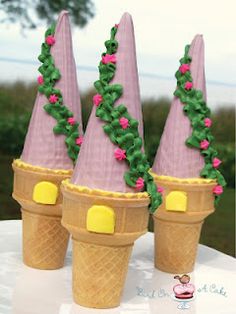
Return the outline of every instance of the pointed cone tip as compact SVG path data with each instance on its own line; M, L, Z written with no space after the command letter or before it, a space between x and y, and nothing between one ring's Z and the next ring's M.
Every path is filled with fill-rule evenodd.
M69 14L69 12L65 10L64 10L62 11L61 11L58 17L58 21L65 16L68 16Z
M86 131L84 142L79 155L72 179L72 183L77 185L86 186L92 189L100 189L108 191L113 191L125 193L128 192L136 192L134 189L127 185L124 179L124 174L128 171L129 167L126 163L121 163L114 158L114 152L117 146L110 141L103 129L103 122L98 119L95 114L96 109L94 108L89 120ZM143 139L143 123L140 96L136 56L135 40L132 17L129 13L124 13L121 18L116 36L118 47L116 54L116 72L110 84L121 84L123 87L123 93L114 105L124 104L131 116L139 122L139 133ZM95 155L98 162L94 162L94 155ZM97 144L99 142L99 148Z
M39 166L52 169L71 169L73 166L72 162L67 153L67 149L65 143L65 137L62 135L58 136L53 133L53 128L56 123L55 119L45 112L43 107L48 101L44 94L37 93L29 128L27 134L23 151L21 156L22 160L33 165ZM54 86L62 92L64 102L73 113L76 120L80 122L79 129L79 133L82 134L82 124L81 113L80 96L77 84L76 67L74 59L69 17L67 11L62 11L59 16L56 24L56 28L55 32L56 42L51 49L51 54L54 59L55 66L59 69L61 76L60 80Z
M69 18L68 13L69 15L68 11L63 10L63 12L62 10L57 20L56 25L56 29L55 31L56 33L59 26L65 18L66 20L66 21L69 25Z
M153 166L153 171L161 175L183 178L192 178L199 177L200 173L204 166L204 160L199 151L188 147L185 143L187 138L192 134L192 128L188 117L184 115L180 100L175 97L172 101L171 107L166 121L164 130ZM190 69L193 81L194 87L195 88L202 91L205 99L206 99L206 90L204 68L204 44L203 35L197 34L193 39L190 46L189 54L192 58L192 61L190 65Z
M120 25L121 25L125 22L126 23L128 21L132 23L132 16L127 12L125 12L122 16L120 20L119 26Z
M203 36L202 34L199 34L195 35L191 43L190 48L193 48L197 46L202 45L202 46L204 45L204 41Z

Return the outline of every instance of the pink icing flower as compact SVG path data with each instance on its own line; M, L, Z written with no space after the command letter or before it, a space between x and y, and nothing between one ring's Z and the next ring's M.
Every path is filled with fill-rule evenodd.
M113 27L118 28L119 26L119 24L115 24L115 26Z
M213 193L217 195L219 195L223 193L223 187L220 185L216 185L213 189Z
M76 122L74 117L69 117L67 120L70 125L74 125Z
M102 62L103 64L112 63L116 63L116 58L115 54L109 55L111 54L105 54L105 56L102 56Z
M103 100L102 96L99 94L97 94L93 96L93 103L95 106L99 106L100 104Z
M189 81L188 80L185 84L185 86L184 86L186 90L191 90L193 86L193 83Z
M219 166L222 162L221 160L215 157L214 159L213 157L213 162L212 163L214 168L218 168Z
M203 140L202 142L201 140L200 147L201 149L206 150L209 146L209 142L207 140Z
M58 97L54 94L52 94L51 96L50 94L49 101L51 103L56 103L58 101Z
M117 148L114 153L114 155L117 160L122 161L122 160L126 159L126 150L123 150L119 148Z
M162 194L164 192L164 188L159 186L157 190L157 192Z
M123 117L122 116L119 120L119 122L122 128L125 129L129 127L129 120L127 118Z
M80 146L81 146L81 145L83 142L83 137L81 136L77 138L76 139L76 144Z
M210 128L212 124L212 120L209 118L205 118L204 121L205 126L209 128L209 126Z
M43 76L41 75L39 76L38 76L37 80L39 85L42 85L44 82Z
M179 71L183 74L185 74L188 70L189 72L190 68L189 64L183 64L179 67Z
M142 190L144 186L144 179L140 177L136 180L136 185L135 186L137 190Z
M45 42L50 46L54 45L55 44L55 40L54 36L50 35L46 37Z

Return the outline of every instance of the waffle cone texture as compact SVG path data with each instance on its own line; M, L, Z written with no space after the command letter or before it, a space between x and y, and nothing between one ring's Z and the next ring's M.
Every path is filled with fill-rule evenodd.
M75 302L83 306L95 308L112 308L119 305L124 285L128 267L128 264L134 241L147 231L148 217L149 217L148 210L149 198L147 193L127 193L109 192L101 190L92 190L88 188L77 186L70 183L67 180L62 182L63 204L63 213L62 224L72 234L73 242L73 294ZM105 234L86 231L86 219L88 210L94 205L103 205L111 207L114 210L116 219L114 234Z
M205 218L209 215L214 212L214 197L212 190L216 184L214 180L199 179L193 180L172 178L170 177L154 176L156 184L164 188L163 198L163 202L156 212L153 216L154 220L155 244L155 267L162 271L175 274L180 273L187 273L192 271L194 267L201 230ZM187 207L185 212L173 211L167 210L166 205L166 196L173 191L181 191L186 193L187 197Z
M55 205L49 205L39 204L33 201L32 197L33 193L33 189L36 184L42 181L48 181L55 184L59 188L62 180L63 180L71 176L71 171L57 170L52 170L35 166L16 160L13 162L14 178L13 197L21 206L23 226L23 260L26 265L34 268L47 270L56 269L63 267L66 252L69 238L69 234L66 229L61 226L61 218L62 214L61 210L62 196L60 192Z

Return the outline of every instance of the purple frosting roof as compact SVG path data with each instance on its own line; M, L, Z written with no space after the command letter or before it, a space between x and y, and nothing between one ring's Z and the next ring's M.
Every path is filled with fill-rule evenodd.
M21 156L21 160L32 165L44 167L52 169L73 169L73 163L67 153L67 149L64 135L54 135L53 128L56 124L56 120L47 113L42 107L49 101L43 94L38 93L35 102L25 142L23 151ZM71 32L68 15L67 11L63 11L59 16L54 36L56 41L51 49L51 53L55 61L55 65L59 70L61 74L60 80L55 84L55 88L60 89L63 96L64 103L74 114L75 119L80 122L79 132L82 134L81 109L80 96L77 82L76 67L73 54Z
M153 165L152 170L159 175L169 176L183 178L192 178L200 176L200 172L204 166L204 159L200 154L199 150L187 147L185 143L186 139L192 134L192 129L189 118L183 114L183 105L177 97L174 97L165 126L157 153ZM190 69L193 80L193 87L202 91L206 101L206 89L204 65L204 43L202 35L196 35L191 44L189 54L192 58Z
M126 192L134 192L134 190L125 183L123 176L128 169L128 164L124 161L117 161L114 156L114 152L117 146L113 144L109 138L105 133L102 127L104 123L98 118L95 115L96 108L94 107L92 111L86 131L84 140L71 181L75 184L85 186L94 189L101 189L109 191ZM140 97L138 74L137 68L135 42L133 24L131 16L126 12L122 17L117 31L116 38L118 42L118 49L116 54L117 66L115 76L111 83L120 83L123 87L123 94L121 98L117 100L116 105L123 104L126 106L131 116L139 121L139 128L141 136L143 137L143 132L142 111Z

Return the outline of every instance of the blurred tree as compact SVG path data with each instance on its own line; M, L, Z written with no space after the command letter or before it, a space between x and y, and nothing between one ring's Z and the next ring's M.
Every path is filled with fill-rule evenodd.
M87 24L88 20L94 16L94 6L93 1L89 0L37 0L33 1L29 0L0 0L0 11L5 12L5 17L0 20L1 23L8 22L14 23L18 21L23 29L31 29L36 28L39 24L39 20L45 20L49 24L56 19L60 11L64 9L68 11L72 19L73 24L80 27L83 27Z
M235 106L231 106L233 107L221 107L212 112L212 118L213 122L212 127L212 132L217 142L223 142L221 143L229 142L234 143L235 141Z
M15 157L19 156L22 149L36 93L37 93L37 85L34 83L27 83L19 81L11 84L7 83L0 83L0 155L11 155ZM212 112L212 119L213 121L212 130L215 137L215 145L219 154L219 158L223 161L220 169L225 177L228 187L235 187L235 108L232 106L225 106L217 109ZM169 110L170 106L170 100L166 98L143 100L142 104L144 123L145 150L151 165L152 164L159 144ZM81 94L82 111L83 119L83 126L85 130L87 123L93 104L92 99L94 94L96 93L94 89L89 89Z
M31 112L34 102L37 91L37 83L26 83L22 81L18 81L11 84L7 83L0 83L0 108L1 116L8 117L14 115L12 114L18 115L27 112Z

